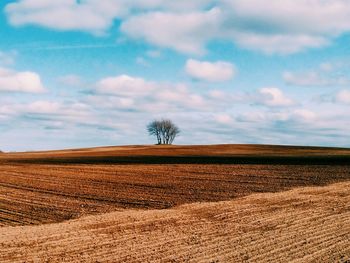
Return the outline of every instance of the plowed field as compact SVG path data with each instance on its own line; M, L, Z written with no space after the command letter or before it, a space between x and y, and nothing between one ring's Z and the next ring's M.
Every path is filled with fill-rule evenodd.
M128 210L87 217L66 222L48 225L0 228L0 262L202 262L350 262L350 183L341 183L319 188L303 188L280 193L268 194L255 194L244 198L223 202L184 205L176 208L161 210Z
M338 148L294 147L251 145L216 145L212 146L146 146L112 147L58 151L0 154L0 262L73 262L77 261L100 262L135 261L184 262L238 262L243 261L262 262L299 260L303 262L329 262L350 260L349 241L350 150ZM320 188L306 188L310 186L317 186Z
M298 186L319 185L349 179L350 171L350 166L312 166L300 165L296 166L280 165L191 165L187 164L177 165L171 164L163 165L33 165L2 165L0 175L0 225L15 225L34 224L58 222L88 214L106 212L124 208L169 208L181 204L204 201L222 201L258 192L272 192L284 190Z

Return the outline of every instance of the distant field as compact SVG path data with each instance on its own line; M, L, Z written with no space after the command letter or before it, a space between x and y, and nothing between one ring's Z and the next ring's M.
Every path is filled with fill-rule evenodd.
M114 262L128 260L139 262L151 261L162 258L159 262L232 262L243 261L254 262L289 261L300 258L302 262L347 262L350 258L350 205L350 149L259 145L215 145L211 146L138 146L108 147L55 151L0 154L0 262L77 262L85 259L92 262ZM316 188L306 188L310 186L324 186Z
M49 223L58 222L86 215L113 211L126 208L162 209L193 202L208 202L229 200L254 193L283 191L297 186L323 185L350 179L350 166L341 162L348 157L349 149L340 149L243 145L217 145L215 146L148 146L116 147L31 153L4 154L0 159L0 226ZM317 156L319 164L308 165L304 159L300 161L304 156L308 158ZM285 164L284 158L294 158L302 164ZM249 164L243 164L236 159L244 155ZM273 163L259 164L259 160L269 160ZM115 162L107 163L105 159L111 158ZM160 159L159 164L149 161ZM341 160L339 164L334 164L335 160ZM133 158L138 155L137 163ZM182 161L175 162L180 156ZM119 163L120 158L126 162ZM220 164L221 158L226 161Z
M141 146L101 147L97 148L79 149L39 152L13 153L9 153L0 158L0 161L13 161L25 163L46 164L152 164L216 164L294 164L344 164L346 165L350 163L350 149L344 148L334 148L312 147L290 146L256 145L208 145L186 146Z

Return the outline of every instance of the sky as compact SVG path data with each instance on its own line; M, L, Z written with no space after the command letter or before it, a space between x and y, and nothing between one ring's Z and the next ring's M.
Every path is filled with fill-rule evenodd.
M350 147L350 0L182 0L175 1L159 0L19 0L15 1L1 0L0 8L0 150L5 151L22 151L117 145L152 144L157 141L146 133L146 125L153 119L170 118L182 131L175 140L175 144L210 144L233 143L301 145Z

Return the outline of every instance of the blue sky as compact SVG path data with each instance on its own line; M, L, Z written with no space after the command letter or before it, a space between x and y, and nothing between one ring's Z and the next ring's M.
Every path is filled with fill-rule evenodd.
M146 134L145 127L149 121L159 118L171 118L183 131L174 143L183 144L244 143L312 145L350 147L350 2L346 0L269 0L182 0L176 1L154 0L86 0L78 1L26 0L8 1L0 2L0 148L5 151L18 151L84 147L106 145L151 144L155 140Z

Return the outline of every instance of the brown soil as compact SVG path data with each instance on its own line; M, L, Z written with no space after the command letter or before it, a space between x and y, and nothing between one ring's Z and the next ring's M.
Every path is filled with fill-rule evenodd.
M7 153L6 158L13 157L13 158L48 157L67 157L100 156L192 156L232 156L243 155L264 157L264 155L283 156L298 156L302 155L307 156L341 155L350 155L350 149L348 148L311 147L297 146L261 145L230 144L224 144L220 145L158 145L152 146L146 145L124 146L115 146L77 149L73 149L49 151L33 152L11 153Z
M350 165L328 164L326 154L336 156L346 153L347 149L308 148L265 146L250 146L220 145L218 146L164 146L114 147L80 150L74 150L34 153L4 154L0 159L0 226L35 224L59 222L89 214L108 212L126 208L159 209L164 209L187 203L200 202L208 202L228 200L258 192L273 192L285 190L299 186L322 185L350 179ZM175 164L171 163L153 164L82 164L78 161L87 156L94 158L114 155L129 157L145 155L154 156L162 154L181 156L185 159L189 158L190 151L200 159L210 153L220 159L223 152L234 157L244 152L249 158L258 152L267 154L278 153L300 158L300 151L304 156L317 154L322 156L323 165L245 164L209 164L187 163ZM46 164L51 160L56 160L55 164ZM71 163L72 157L76 163ZM39 158L42 162L37 163Z
M346 182L324 187L295 189L290 191L270 194L255 194L244 198L223 202L184 205L176 208L161 210L128 210L87 217L66 222L39 226L7 227L0 228L0 262L147 262L350 262L350 183Z
M42 152L0 154L0 262L223 262L328 262L347 262L350 258L350 198L350 150L341 148L291 147L260 145L216 145L212 146L128 146ZM317 188L306 188L309 186L325 186ZM283 192L295 187L299 189Z

